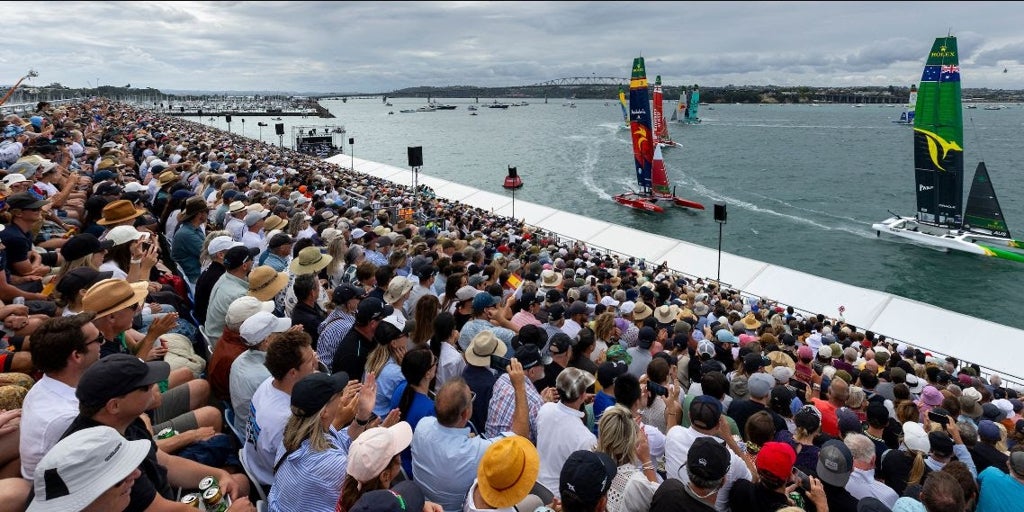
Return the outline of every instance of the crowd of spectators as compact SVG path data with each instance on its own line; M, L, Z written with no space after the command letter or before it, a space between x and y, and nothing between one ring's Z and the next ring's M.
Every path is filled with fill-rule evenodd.
M198 500L210 510L333 511L799 511L1011 511L1024 496L1024 406L1015 388L971 364L929 353L824 315L807 313L641 260L614 254L435 196L429 188L410 189L300 154L130 105L95 99L2 119L0 271L0 510L188 510Z

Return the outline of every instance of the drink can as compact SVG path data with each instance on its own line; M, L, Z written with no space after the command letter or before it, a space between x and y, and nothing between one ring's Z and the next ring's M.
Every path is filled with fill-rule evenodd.
M230 505L230 501L222 495L219 487L215 486L211 486L203 492L203 500L205 505L205 509L209 512L225 512Z
M186 504L192 508L199 509L201 501L199 494L195 493L190 493L181 498L181 503Z
M167 427L158 432L157 437L159 439L165 439L173 437L177 433L171 427Z
M215 486L219 487L216 478L212 476L207 476L200 480L198 485L198 489L202 492L204 492L208 489Z
M13 304L24 305L25 303L25 298L20 296L13 298Z

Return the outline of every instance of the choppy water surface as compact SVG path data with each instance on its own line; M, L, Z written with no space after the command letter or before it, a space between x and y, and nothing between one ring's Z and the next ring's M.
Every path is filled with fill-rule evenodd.
M900 107L835 105L811 106L715 105L702 111L703 124L689 127L670 122L670 134L685 146L663 151L668 174L679 195L704 203L709 211L697 213L674 211L658 216L637 212L615 204L609 197L634 186L630 143L617 102L576 100L577 108L563 107L564 99L527 99L530 105L505 110L485 108L492 98L481 98L476 117L467 110L474 99L444 100L459 107L455 110L405 114L398 111L423 106L424 100L398 98L390 108L377 99L324 102L338 120L283 118L289 133L291 124L318 125L342 123L355 141L354 156L407 168L407 146L423 146L424 173L504 194L501 184L509 164L517 167L525 183L517 198L716 248L719 230L710 211L713 202L726 202L729 211L722 246L725 251L864 287L877 289L1024 329L1020 306L1024 301L1024 264L958 253L945 253L900 242L877 239L869 224L888 217L888 210L910 215L914 208L911 128L890 122L899 116ZM968 187L976 162L984 157L1012 233L1019 239L1024 237L1024 158L1021 139L1024 110L1017 104L999 111L965 110L965 181ZM263 140L277 142L272 120L263 131ZM247 120L246 135L257 137L256 118ZM667 102L667 113L676 103Z

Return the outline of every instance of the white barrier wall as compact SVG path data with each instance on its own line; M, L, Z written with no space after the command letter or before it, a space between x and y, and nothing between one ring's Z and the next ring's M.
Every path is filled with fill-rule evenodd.
M962 361L973 363L1024 383L1024 362L1011 356L1024 340L1024 331L884 292L859 287L724 252L721 256L721 280L748 294L772 299L802 310L836 316L840 305L845 306L844 319L859 328L873 331L932 352L937 356L953 355ZM718 270L718 250L519 200L515 204L516 217L531 225L595 246L658 263L666 261L673 270L696 276L716 278ZM477 189L420 173L419 182L432 188L439 197L461 202L506 216L511 216L511 199L507 196ZM411 184L410 170L354 158L355 171L407 185ZM349 155L338 155L327 161L346 167L354 161Z

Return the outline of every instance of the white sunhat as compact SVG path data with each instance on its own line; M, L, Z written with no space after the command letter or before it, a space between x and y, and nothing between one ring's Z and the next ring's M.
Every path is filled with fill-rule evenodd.
M288 330L292 324L292 320L288 318L275 317L271 312L261 311L254 314L243 322L239 329L239 333L248 346L254 346L260 344L273 333L279 333Z
M97 426L74 432L59 442L42 458L35 470L34 486L35 496L27 511L32 512L82 510L109 489L133 473L149 452L151 442L147 440L128 441L113 428L106 426Z
M132 226L123 225L112 228L107 234L106 239L113 241L115 246L120 245L141 239L149 238L149 232L141 232Z
M243 243L234 241L230 236L222 235L212 239L208 245L207 252L212 255L236 247L244 245Z

